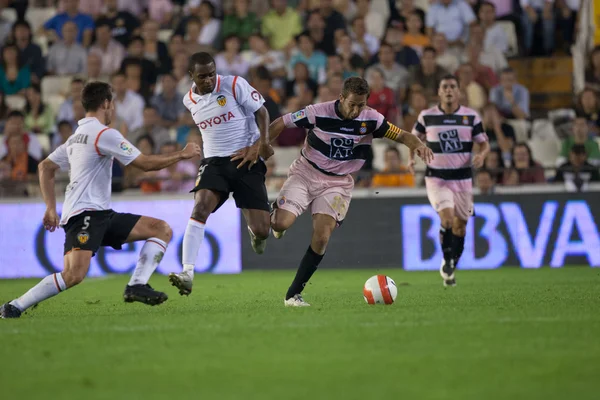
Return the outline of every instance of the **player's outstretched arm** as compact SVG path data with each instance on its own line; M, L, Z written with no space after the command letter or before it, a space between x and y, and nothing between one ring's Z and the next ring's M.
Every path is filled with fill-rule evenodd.
M268 140L270 144L273 144L278 137L283 131L285 128L285 124L283 118L284 117L279 117L270 124L268 131Z
M194 143L188 143L183 150L167 154L151 155L145 155L141 154L130 163L132 165L145 171L155 171L160 170L180 161L193 158L197 156L201 156L202 152L200 146Z
M414 154L418 155L427 165L433 160L434 156L432 150L427 147L417 136L407 131L405 131L388 122L389 128L383 137L385 137L399 143L403 144L409 148L410 152L410 161L414 163Z
M60 166L48 158L47 158L38 165L40 187L43 198L46 205L46 210L43 219L44 228L52 232L59 226L59 218L56 209L55 182L55 175Z

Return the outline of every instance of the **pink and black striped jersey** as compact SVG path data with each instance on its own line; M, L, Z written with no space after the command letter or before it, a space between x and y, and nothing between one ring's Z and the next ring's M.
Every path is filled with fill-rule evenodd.
M438 106L420 112L412 133L425 138L426 144L434 152L434 160L427 166L426 177L431 178L436 178L448 181L472 181L472 175L471 162L473 142L481 143L488 140L482 124L481 118L475 110L461 106L453 113L447 114Z
M385 118L377 111L367 107L353 120L344 119L339 109L339 100L306 106L306 108L283 116L283 120L286 127L303 127L309 130L301 155L316 169L328 175L343 176L360 170L368 156L373 138L389 137L400 132L399 128L387 122Z

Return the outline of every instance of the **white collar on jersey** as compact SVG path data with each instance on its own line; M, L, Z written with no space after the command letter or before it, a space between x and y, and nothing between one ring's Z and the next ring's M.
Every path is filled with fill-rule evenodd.
M201 95L197 94L194 90L196 88L196 84L194 82L189 92L190 101L191 99L195 104L195 98L202 98L207 95L212 95L210 94L218 93L220 90L221 80L221 76L217 74L217 78L216 76L217 81L214 89L211 93L207 93L203 95Z

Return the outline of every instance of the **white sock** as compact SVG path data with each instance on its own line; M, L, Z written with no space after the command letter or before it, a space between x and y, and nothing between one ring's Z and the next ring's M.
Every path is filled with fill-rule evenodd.
M146 241L141 250L139 258L136 267L128 284L128 285L133 286L131 285L147 284L151 276L161 261L167 248L167 243L157 238L151 238Z
M204 237L205 228L205 224L190 218L183 238L182 255L183 271L187 273L193 278L194 273L194 269L198 254L200 248Z
M46 277L22 296L10 302L10 304L18 308L19 310L24 311L30 307L43 301L67 289L61 273L56 273Z

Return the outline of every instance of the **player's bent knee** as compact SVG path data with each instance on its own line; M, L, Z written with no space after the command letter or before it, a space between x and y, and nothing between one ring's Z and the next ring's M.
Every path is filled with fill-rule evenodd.
M76 267L72 267L62 272L62 277L67 287L70 288L77 285L83 281L87 273L87 268Z
M264 239L268 237L270 228L269 224L267 222L266 224L261 222L262 223L256 223L250 226L250 228L255 236L261 239Z
M205 224L212 211L205 204L201 203L197 203L194 207L193 211L192 212L191 218L197 221Z
M293 223L295 218L288 215L283 214L276 211L271 219L271 228L277 232L281 232L287 230Z
M156 233L154 236L168 243L172 240L173 232L170 226L166 221L160 220L155 229L156 229Z

